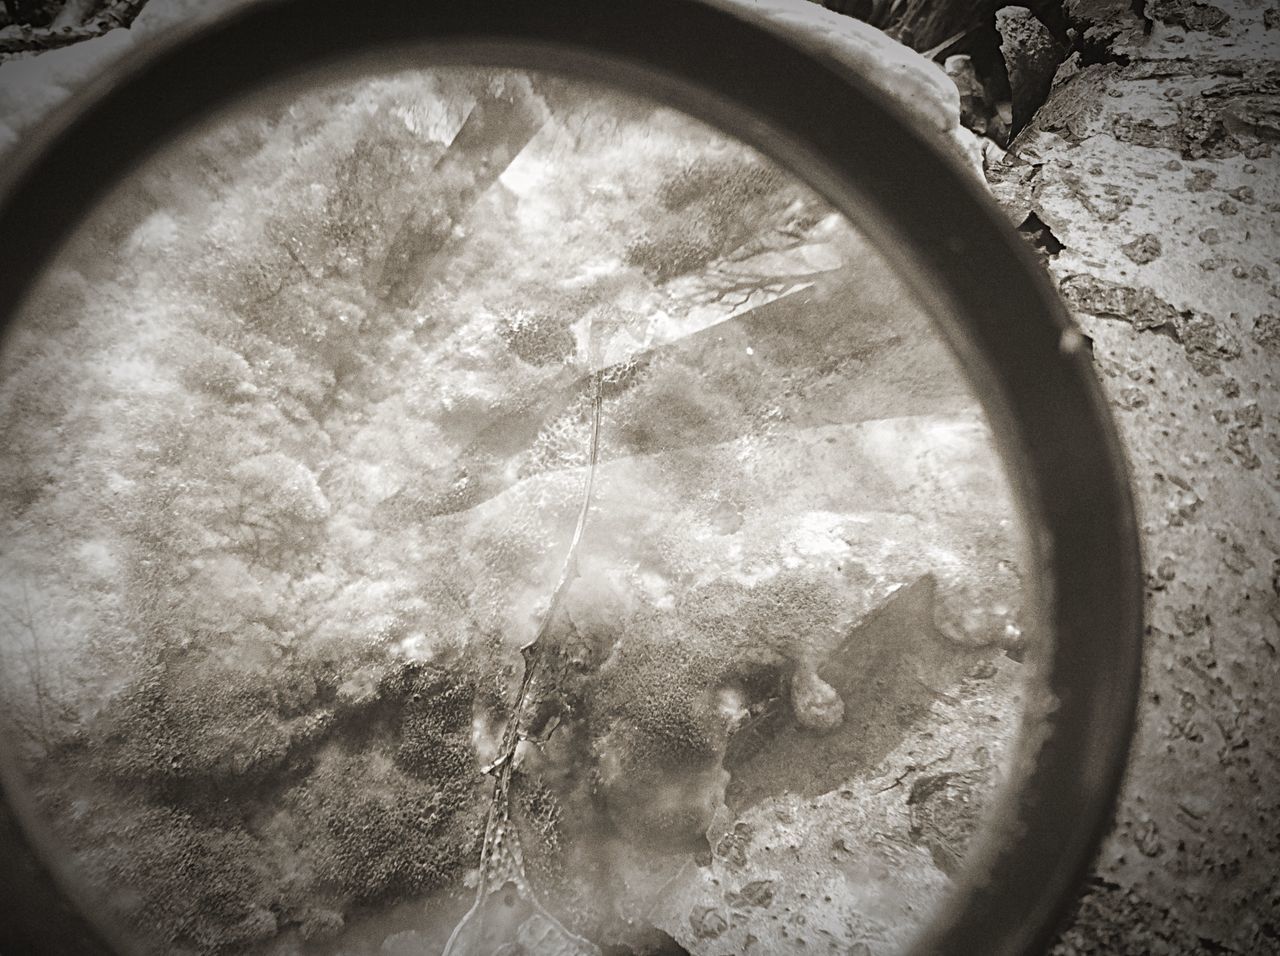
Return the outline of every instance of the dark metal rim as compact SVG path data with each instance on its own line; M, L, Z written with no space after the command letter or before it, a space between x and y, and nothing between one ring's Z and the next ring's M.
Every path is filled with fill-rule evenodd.
M1049 701L1021 736L1015 780L996 820L972 855L955 893L917 943L915 953L1032 953L1046 948L1103 836L1121 779L1136 711L1142 640L1142 588L1137 532L1122 449L1094 377L1059 298L1023 243L971 176L849 68L724 8L697 0L647 0L642 5L560 0L553 6L518 0L375 0L353 16L350 0L261 0L218 23L186 32L130 59L62 112L12 161L0 194L0 241L9 252L0 277L0 322L8 324L41 271L92 204L151 152L206 114L267 84L334 61L360 57L431 64L466 61L564 71L664 100L749 142L790 167L904 261L906 277L933 307L992 419L1033 534L1033 565L1045 582L1038 608L1052 641L1041 670ZM42 920L55 911L66 928L67 900L53 882L0 861L0 882L35 890L20 921ZM75 929L83 952L94 934L87 923ZM11 791L7 803L21 807L23 795Z

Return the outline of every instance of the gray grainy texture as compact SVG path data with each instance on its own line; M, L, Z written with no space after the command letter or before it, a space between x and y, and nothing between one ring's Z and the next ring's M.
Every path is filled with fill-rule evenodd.
M1013 145L1011 163L988 171L1016 221L1033 212L1065 247L1048 264L1093 346L1095 361L1129 449L1141 514L1148 579L1147 661L1139 727L1122 803L1081 905L1056 947L1059 953L1280 953L1280 766L1277 741L1280 632L1280 405L1276 378L1280 344L1275 316L1280 310L1280 157L1275 154L1280 51L1265 25L1276 18L1275 6L1254 1L1148 4L1146 24L1127 2L1085 1L1068 4L1093 47L1092 64L1069 61L1032 125Z
M1280 855L1277 673L1280 669L1280 483L1276 363L1280 353L1280 158L1272 154L1280 134L1280 59L1275 51L1280 15L1272 2L1149 2L1145 20L1128 0L1073 0L1067 4L1092 55L1070 60L1006 166L991 166L987 175L1017 224L1033 213L1062 245L1049 264L1092 344L1101 375L1130 451L1149 567L1148 656L1141 722L1123 802L1084 899L1057 946L1060 953L1280 952ZM128 48L125 30L47 57L43 73L32 61L10 64L1 91L0 147L102 63ZM920 832L943 829L927 812L932 791L918 780L908 792ZM149 8L132 32L146 32L181 3ZM718 935L717 915L708 910L698 923L699 934ZM940 101L939 115L948 122L953 105Z

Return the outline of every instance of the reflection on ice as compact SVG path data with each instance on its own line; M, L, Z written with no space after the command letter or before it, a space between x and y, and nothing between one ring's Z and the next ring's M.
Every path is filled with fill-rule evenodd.
M153 952L441 952L456 929L455 953L514 934L569 953L623 945L636 952L782 951L796 941L884 952L900 947L941 897L1000 775L1022 688L1021 572L1011 498L980 411L927 318L868 240L807 188L746 147L669 110L547 77L468 70L384 76L257 104L179 144L120 188L49 273L0 357L2 698L25 778L97 902Z

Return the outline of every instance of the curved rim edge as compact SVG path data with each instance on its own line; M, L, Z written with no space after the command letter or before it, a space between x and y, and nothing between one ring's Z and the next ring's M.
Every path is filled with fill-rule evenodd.
M550 63L672 104L778 158L883 243L914 254L908 272L922 297L948 307L950 340L976 384L996 431L1008 435L1019 496L1047 533L1035 546L1052 585L1044 599L1054 641L1044 676L1057 703L1025 777L1026 794L1004 806L1021 838L977 846L959 890L917 943L919 953L1031 953L1047 946L1108 825L1135 725L1141 662L1143 596L1137 528L1124 453L1085 353L1064 346L1071 320L1046 275L976 181L862 78L795 39L698 0L648 0L642 5L604 5L595 0L559 0L554 8L513 0L381 1L354 21L344 0L259 0L219 20L170 35L116 65L94 90L78 96L15 157L0 191L0 235L16 253L0 273L0 320L7 322L84 212L147 153L204 114L263 85L338 59L434 43L507 47L530 69ZM585 70L610 59L621 67L606 77Z

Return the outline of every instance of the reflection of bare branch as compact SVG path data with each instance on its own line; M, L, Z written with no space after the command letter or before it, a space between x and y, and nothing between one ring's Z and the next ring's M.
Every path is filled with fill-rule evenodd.
M244 488L235 487L235 500L226 505L220 530L229 543L252 563L270 567L273 559L279 559L294 542L291 537L302 540L303 530L299 521L283 522L272 509L271 502L258 495L247 493Z
M11 675L16 673L8 661L0 660L0 670L10 685L4 689L2 702L8 718L26 737L47 750L52 740L52 719L50 710L55 702L53 683L63 684L61 670L50 668L40 626L28 590L23 586L18 607L0 605L0 612L5 620L0 626L4 639L4 650L17 652L16 657L25 672L27 688L13 687ZM24 695L29 692L34 713L30 716L23 714L19 695Z
M312 268L302 259L297 248L301 244L296 235L291 234L279 235L279 229L288 227L277 222L270 228L270 232L277 233L274 237L276 244L282 247L294 264L303 271L306 276L314 281L318 281L324 277L323 270L318 272Z
M695 300L702 305L724 305L736 310L746 305L754 296L761 295L780 296L792 286L787 283L765 283L755 276L735 281L729 280L718 283L710 289L702 291Z
M380 299L397 307L410 306L427 280L439 254L455 241L455 232L479 199L497 180L543 125L547 117L546 104L530 85L513 84L502 90L492 90L480 97L447 148L434 165L429 187L415 208L410 209L395 232L382 264L376 290Z
M260 295L251 295L237 303L236 307L240 309L248 307L257 307L265 305L277 298L285 288L294 271L298 268L306 269L294 256L295 262L289 264L281 274L279 282L272 288ZM259 271L265 274L265 270L259 264Z
M726 305L734 309L744 307L754 296L762 294L777 296L796 289L835 269L817 270L795 275L762 270L759 263L751 264L762 256L780 256L800 250L814 242L813 234L817 219L802 206L793 205L788 211L790 215L782 224L763 231L711 264L701 277L708 287L695 295L695 302L704 305Z
M55 28L23 28L15 35L0 38L0 57L11 54L29 52L40 52L68 46L100 36L117 27L128 27L142 10L148 0L116 0L95 16L79 26Z
M727 767L733 765L745 749L752 736L762 729L770 722L776 720L783 711L785 701L779 696L770 696L753 708L737 727L733 728L722 763Z
M795 291L836 270L828 269L793 275L762 275L756 272L718 268L703 276L709 286L695 295L695 301L702 305L726 305L734 309L743 307L754 297L761 295L776 297Z
M901 785L910 774L921 772L949 759L954 755L955 747L951 747L946 753L919 765L912 763L908 764L902 772L892 781L887 785L875 791L876 794L884 793Z
M729 253L722 261L733 262L742 262L765 253L780 253L792 251L805 245L810 241L807 229L800 223L793 221L763 233L751 241L746 243Z

